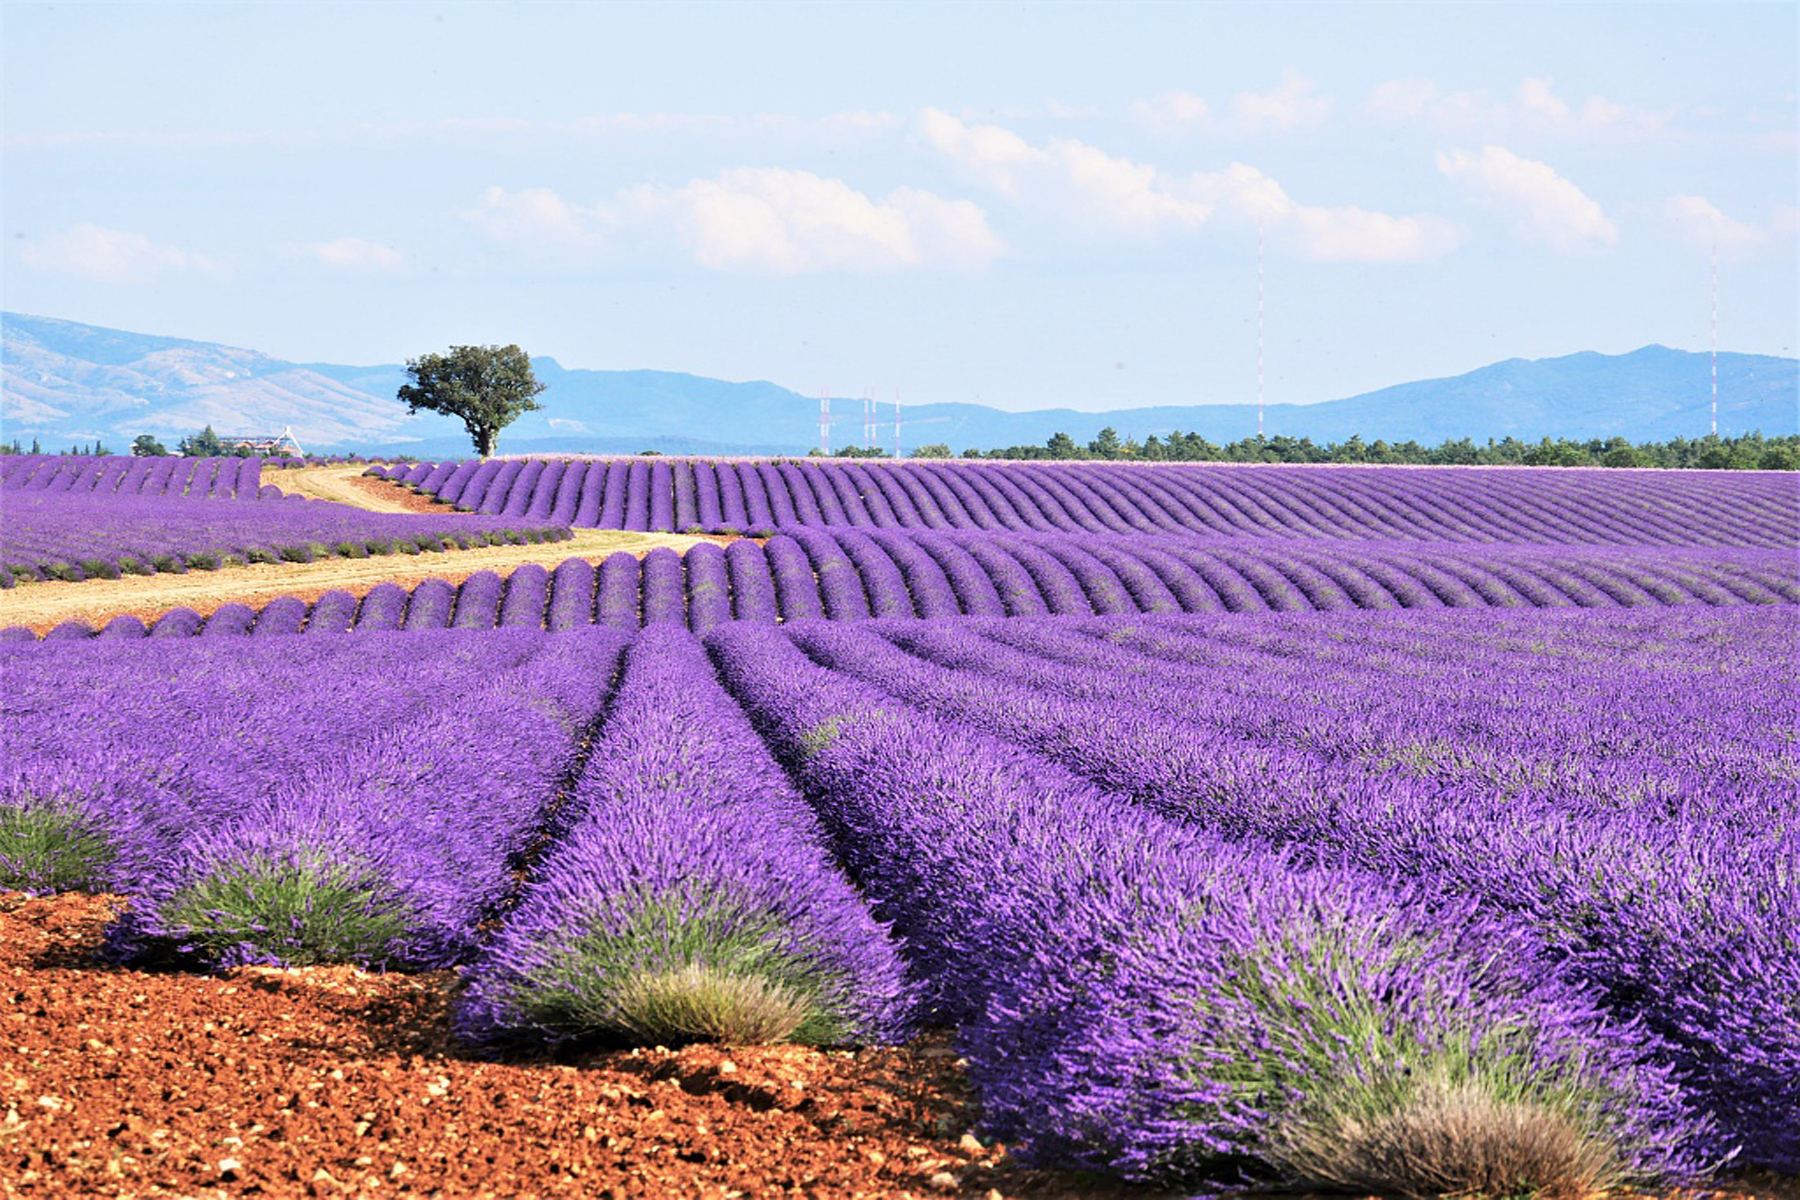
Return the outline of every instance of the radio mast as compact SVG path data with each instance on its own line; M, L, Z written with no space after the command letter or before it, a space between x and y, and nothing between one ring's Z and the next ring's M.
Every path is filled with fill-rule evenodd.
M1717 362L1718 348L1718 253L1716 239L1711 248L1711 435L1716 438L1718 433L1718 366Z
M1265 338L1264 331L1265 290L1264 253L1264 220L1259 216L1258 224L1257 299L1257 434L1259 441L1264 437L1265 376L1264 361Z

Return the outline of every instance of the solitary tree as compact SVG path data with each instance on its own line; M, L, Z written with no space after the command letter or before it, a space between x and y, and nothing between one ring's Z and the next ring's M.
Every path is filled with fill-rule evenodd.
M135 438L131 451L134 456L167 456L169 452L164 444L149 434L140 434Z
M542 408L533 398L547 386L535 380L528 355L518 345L498 346L453 346L446 355L430 354L407 362L407 371L413 382L401 386L397 397L408 404L410 414L424 409L461 419L472 439L477 453L484 458L493 453L498 431L524 413Z

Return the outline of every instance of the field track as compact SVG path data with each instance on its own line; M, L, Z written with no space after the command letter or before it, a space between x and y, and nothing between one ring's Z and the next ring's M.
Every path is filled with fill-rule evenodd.
M286 493L346 504L369 511L385 513L414 513L445 512L448 506L381 479L364 475L361 465L310 467L267 472L264 479Z
M577 529L573 540L551 543L495 546L413 555L396 554L359 559L336 558L310 563L279 563L103 580L27 583L0 593L0 627L23 625L42 635L64 621L77 620L99 627L115 616L130 615L149 622L181 606L205 616L234 601L256 608L281 596L295 596L310 602L335 589L360 597L382 582L391 581L409 587L432 578L455 584L484 569L504 574L529 562L551 567L569 558L583 558L596 563L621 550L641 556L659 545L682 551L706 538L678 534ZM390 482L361 475L361 465L269 471L264 478L290 493L385 513L443 513L447 507Z

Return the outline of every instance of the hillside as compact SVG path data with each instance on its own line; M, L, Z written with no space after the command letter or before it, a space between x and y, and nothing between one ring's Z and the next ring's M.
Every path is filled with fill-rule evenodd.
M248 349L114 330L44 317L4 313L4 426L7 439L40 440L47 448L99 439L120 450L139 432L173 439L209 424L226 433L292 430L309 449L408 451L428 457L465 453L468 445L458 423L426 414L411 417L393 395L405 376L403 366L284 362ZM1637 441L1703 436L1709 426L1710 356L1648 345L1623 356L1587 352L1543 360L1510 359L1452 378L1403 383L1366 394L1309 405L1271 405L1264 416L1267 432L1338 442L1352 435L1435 444L1449 438L1626 436ZM817 400L769 382L730 382L667 371L570 369L547 357L534 360L545 410L521 418L501 439L505 452L801 453L817 444ZM1099 413L1057 409L1013 413L968 403L909 404L905 443L946 442L956 449L1040 443L1059 430L1085 442L1109 424L1127 438L1181 430L1228 442L1255 432L1255 407L1239 404L1152 407ZM1719 357L1719 430L1777 435L1800 433L1800 360L1723 352ZM861 443L860 400L840 399L832 444ZM891 417L880 438L892 442Z

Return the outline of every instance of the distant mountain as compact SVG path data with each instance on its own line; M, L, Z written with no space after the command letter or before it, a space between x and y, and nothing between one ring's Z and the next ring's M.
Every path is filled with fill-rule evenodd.
M306 448L448 457L469 453L460 423L430 414L409 415L394 394L407 377L401 365L292 364L248 350L17 314L0 314L4 362L0 415L5 440L41 441L47 449L99 439L122 451L139 432L174 439L211 424L220 433L276 433L289 426ZM1544 360L1511 359L1453 378L1406 383L1350 398L1309 405L1270 405L1264 413L1267 433L1338 442L1352 436L1435 444L1447 439L1626 436L1637 441L1701 436L1710 427L1711 365L1709 355L1649 346L1617 357L1588 352ZM502 433L500 449L508 453L627 453L653 448L671 454L799 454L818 443L817 401L768 382L734 383L670 372L566 369L551 358L537 358L533 370L546 385L540 412L528 414ZM1108 425L1127 438L1189 430L1221 443L1255 433L1256 409L1249 405L1166 406L1097 413L1060 409L1010 413L977 404L910 404L904 411L906 447L941 441L955 448L1040 444L1060 430L1085 443ZM1723 352L1718 357L1720 431L1800 434L1800 360ZM836 400L832 445L864 442L860 400ZM891 416L878 439L892 445Z

